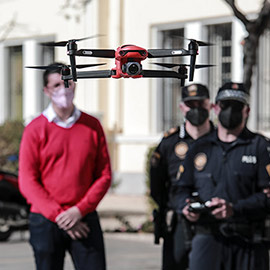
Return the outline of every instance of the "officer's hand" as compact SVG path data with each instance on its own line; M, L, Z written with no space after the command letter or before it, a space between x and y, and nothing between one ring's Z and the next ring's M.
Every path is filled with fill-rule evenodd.
M75 206L72 207L61 213L57 216L55 220L57 224L59 227L60 228L67 231L68 230L72 228L82 217L82 216L79 209Z
M69 236L74 240L82 239L83 238L87 238L88 234L90 231L90 230L86 223L82 222L83 221L78 221L71 229L66 231Z
M188 211L188 209L190 204L190 200L188 199L186 200L188 204L183 208L182 212L188 220L192 222L196 222L199 218L200 217L200 213L196 213Z
M267 195L268 199L270 196L270 188L269 187L264 189L263 188L263 192Z
M231 217L233 214L233 207L232 203L230 203L226 201L223 199L215 197L216 198L212 198L211 202L209 203L208 207L212 207L215 209L210 213L216 217L214 218L221 219L225 219Z

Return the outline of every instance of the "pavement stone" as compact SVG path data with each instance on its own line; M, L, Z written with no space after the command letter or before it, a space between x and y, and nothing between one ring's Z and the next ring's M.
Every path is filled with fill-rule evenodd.
M161 266L161 246L153 245L153 235L142 233L104 233L107 265L107 270L159 270ZM0 270L34 270L35 268L33 254L30 244L28 243L29 233L25 232L21 235L18 231L11 236L10 241L4 242L0 242ZM65 260L65 265L64 270L73 270L74 268L69 254L67 254Z

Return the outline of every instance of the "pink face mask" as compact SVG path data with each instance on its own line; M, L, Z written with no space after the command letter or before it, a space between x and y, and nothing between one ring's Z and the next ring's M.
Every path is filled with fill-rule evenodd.
M52 101L57 107L62 108L69 108L72 104L74 97L74 90L69 88L68 89L63 87L64 88L59 89L58 91L54 92L53 93L51 97Z

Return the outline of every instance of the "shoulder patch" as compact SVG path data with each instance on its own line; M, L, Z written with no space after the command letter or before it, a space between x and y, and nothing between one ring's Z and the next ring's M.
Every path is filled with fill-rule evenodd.
M164 133L164 138L166 138L173 134L174 134L179 131L179 127L174 127L170 129Z
M186 154L189 148L187 143L183 141L180 142L175 145L175 152L176 156L180 158L181 160L185 159Z
M158 166L160 162L161 156L158 152L154 151L152 155L150 161L152 167L156 167Z
M194 164L195 168L199 171L202 171L207 163L207 155L205 153L201 152L202 153L198 153L195 157L194 160Z
M266 170L269 176L270 176L270 165L269 163L266 167Z

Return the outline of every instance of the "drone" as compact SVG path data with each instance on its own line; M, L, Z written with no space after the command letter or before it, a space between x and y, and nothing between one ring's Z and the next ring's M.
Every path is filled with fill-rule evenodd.
M67 47L67 54L70 59L70 65L61 65L62 81L63 79L66 87L68 87L68 81L72 79L75 83L77 79L98 78L149 78L176 78L181 80L181 86L184 86L186 78L189 78L189 81L193 81L194 73L195 69L210 67L214 65L196 65L196 57L199 53L199 46L211 46L212 44L193 39L189 39L188 49L181 48L177 49L149 49L147 50L138 46L129 44L120 46L116 50L112 49L78 49L77 42L93 37L86 37L88 38L74 39L65 41L40 43L44 46L63 47ZM155 58L180 57L178 56L190 56L190 64L158 63L152 63L167 68L178 67L178 71L168 70L157 70L151 69L149 70L143 69L141 62L148 58L150 59ZM115 58L115 66L109 70L98 70L77 72L77 69L102 65L105 63L78 65L76 65L76 56L87 57L110 58ZM47 69L51 66L29 66L26 68ZM189 75L188 77L187 67L189 67Z

